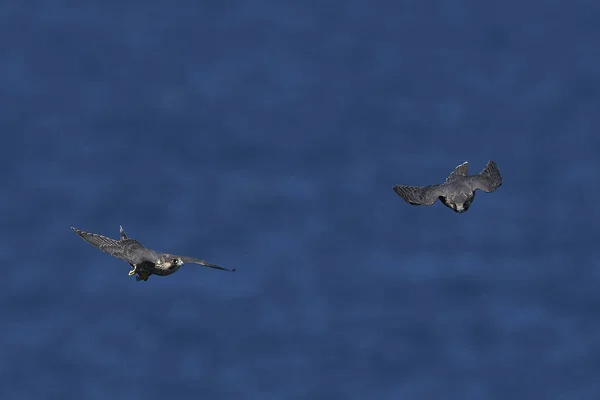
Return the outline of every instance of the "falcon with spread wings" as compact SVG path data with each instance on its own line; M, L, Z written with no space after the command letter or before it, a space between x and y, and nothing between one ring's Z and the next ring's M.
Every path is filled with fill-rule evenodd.
M458 213L462 213L468 210L475 196L476 188L486 192L492 192L502 185L502 177L495 162L490 160L482 171L474 175L468 175L468 161L458 165L443 183L426 186L418 186L396 185L393 187L394 191L408 203L414 205L433 205L438 198L445 205Z
M138 241L127 236L122 227L120 227L120 239L116 240L99 234L85 232L73 227L71 228L83 239L95 247L110 255L128 262L132 268L128 276L136 275L136 281L146 281L150 275L166 276L177 272L182 265L188 263L197 264L216 269L233 272L235 269L230 270L197 258L182 256L159 252L146 248Z

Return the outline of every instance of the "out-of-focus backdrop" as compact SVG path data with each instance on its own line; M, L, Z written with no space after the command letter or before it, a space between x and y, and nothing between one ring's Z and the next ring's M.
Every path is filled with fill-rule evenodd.
M600 273L598 238L598 173L600 166L600 4L596 1L314 1L98 1L90 2L6 0L0 6L1 281L0 392L1 399L503 399L600 399ZM234 274L187 264L175 275L135 282L127 264L92 248L71 231L71 226L117 238L119 225L150 248L199 257L238 271ZM456 165L468 160L474 174L490 159L497 161L505 184L492 194L479 192L469 211L460 216L439 203L431 207L410 207L391 190L394 184L424 185L443 181Z

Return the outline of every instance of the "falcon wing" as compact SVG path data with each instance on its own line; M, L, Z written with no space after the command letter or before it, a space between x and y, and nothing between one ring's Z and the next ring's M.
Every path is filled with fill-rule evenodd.
M422 187L418 186L396 185L392 189L408 203L412 205L433 205L435 202L441 194L440 185L433 185Z
M132 264L139 264L145 261L152 261L149 256L151 252L134 239L126 239L116 240L97 234L82 231L73 227L71 228L83 239L95 247L112 256L126 261Z
M237 270L235 269L230 269L224 268L220 266L208 263L207 261L191 257L181 256L180 257L184 264L189 263L199 264L200 265L216 269L228 271L233 272Z
M472 190L479 189L489 193L494 191L502 185L502 177L497 166L495 162L490 160L486 165L484 169L476 175L470 177Z
M466 177L468 173L468 163L466 160L465 162L457 166L451 174L447 177L446 182L451 182L456 180L462 178Z
M123 228L122 227L121 225L120 228L120 238L123 239L128 239L128 237L125 232Z

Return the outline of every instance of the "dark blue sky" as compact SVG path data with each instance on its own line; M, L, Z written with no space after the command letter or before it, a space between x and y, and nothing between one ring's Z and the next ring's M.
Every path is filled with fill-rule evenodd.
M4 270L1 297L0 397L8 399L429 399L600 399L600 273L598 241L597 174L600 167L600 3L593 1L413 1L309 1L112 2L6 1L0 5L0 176L2 181L0 256ZM126 275L130 266L87 245L70 230L71 226L117 238L119 226L151 248L199 257L238 271L231 274L190 265L174 275L140 282ZM431 207L410 207L391 191L394 184L428 184L442 181L455 166L468 159L472 173L481 169L490 158L498 162L505 184L492 195L480 192L468 212L459 216L439 203Z

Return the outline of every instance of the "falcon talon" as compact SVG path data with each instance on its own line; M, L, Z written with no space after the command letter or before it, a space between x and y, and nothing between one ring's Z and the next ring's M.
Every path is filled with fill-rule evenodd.
M73 231L78 234L81 238L95 247L112 256L123 260L129 263L132 268L129 272L129 276L137 274L136 280L146 281L150 275L166 276L177 272L181 266L187 263L192 263L216 269L228 271L233 271L200 259L184 256L179 256L167 253L158 252L147 248L138 241L130 238L126 234L120 225L120 239L116 240L102 235L82 231L76 228L72 227Z
M147 281L149 275L147 273L143 273L141 270L136 277L136 281L141 281L139 280L146 281Z

